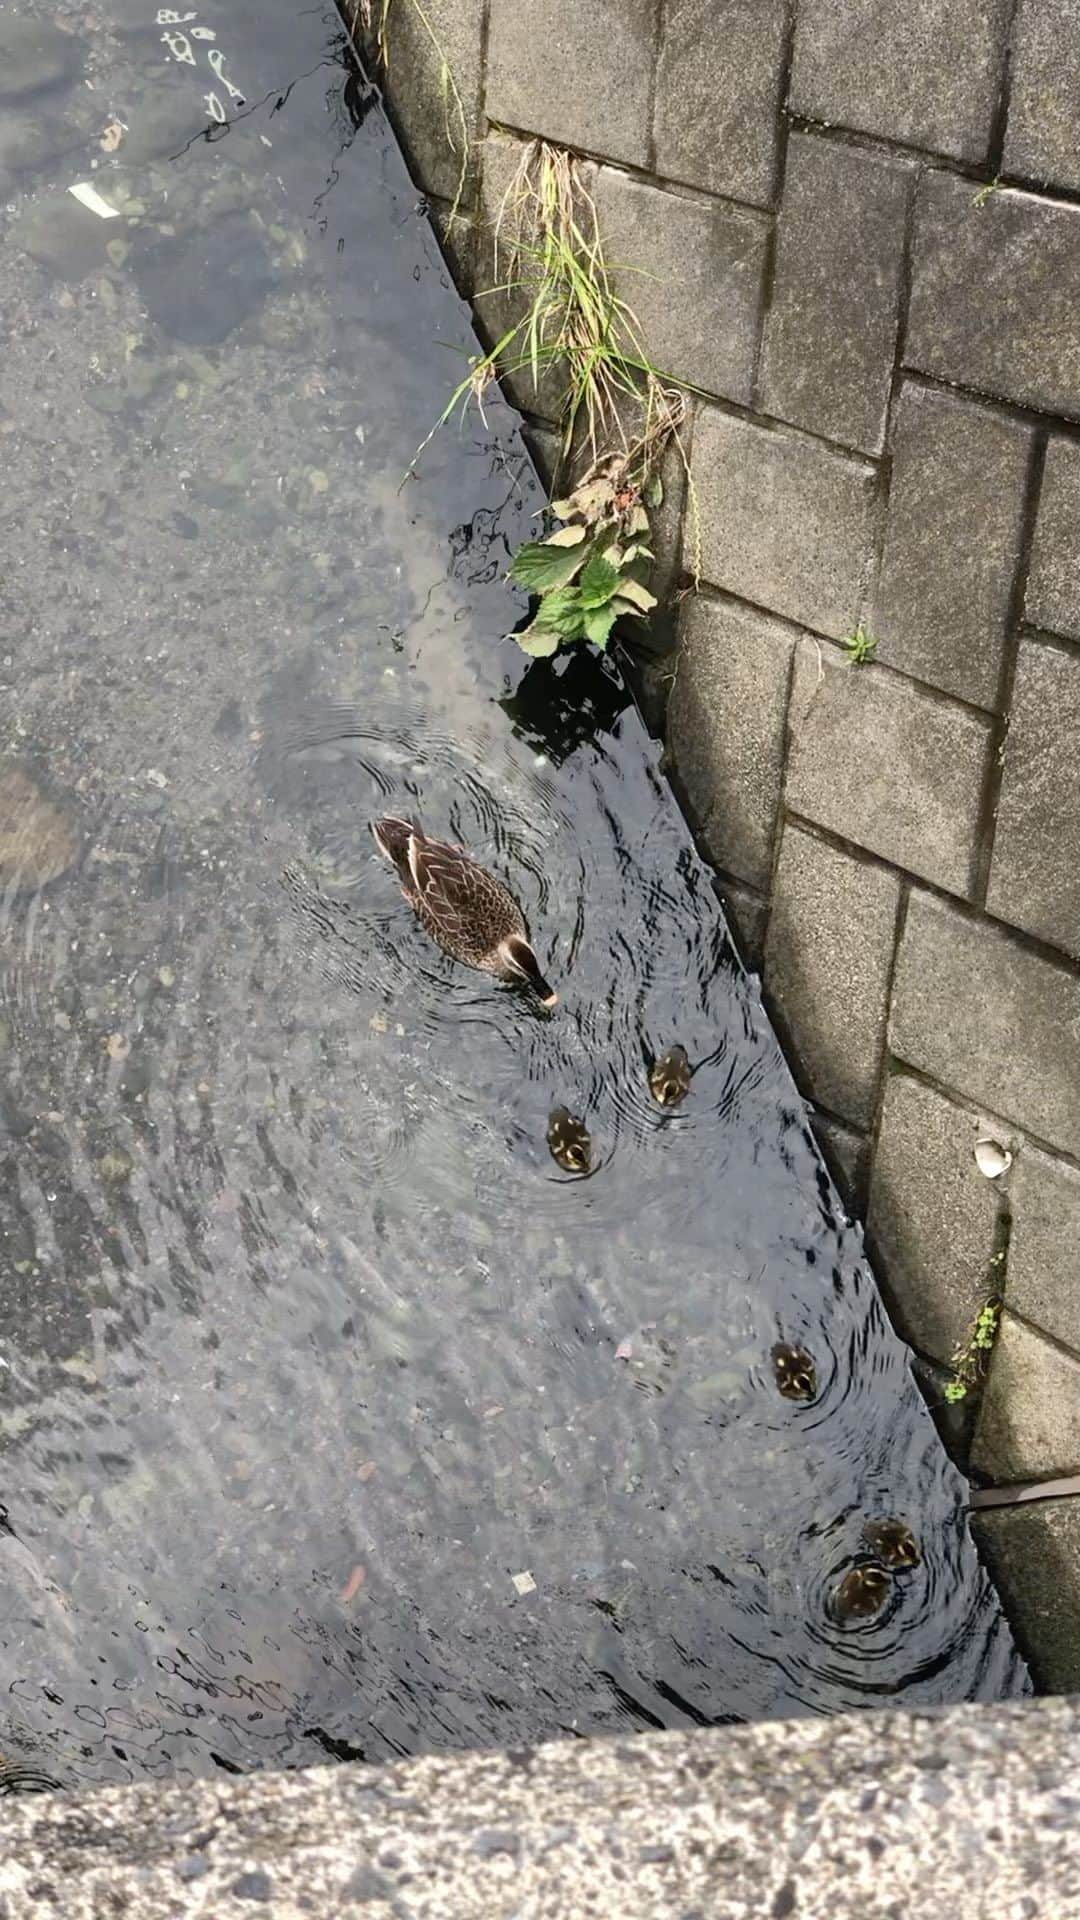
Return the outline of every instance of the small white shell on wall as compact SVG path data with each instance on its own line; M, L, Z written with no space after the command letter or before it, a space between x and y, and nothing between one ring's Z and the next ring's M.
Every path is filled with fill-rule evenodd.
M1012 1163L1013 1158L1012 1153L993 1138L984 1136L977 1141L974 1150L975 1160L980 1172L988 1179L996 1179L1008 1170Z

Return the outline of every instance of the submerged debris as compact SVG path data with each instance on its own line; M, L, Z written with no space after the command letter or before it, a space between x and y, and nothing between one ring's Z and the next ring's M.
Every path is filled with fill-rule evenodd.
M547 1142L552 1156L564 1170L579 1175L588 1173L591 1166L591 1139L582 1121L569 1113L565 1106L554 1108L548 1121Z

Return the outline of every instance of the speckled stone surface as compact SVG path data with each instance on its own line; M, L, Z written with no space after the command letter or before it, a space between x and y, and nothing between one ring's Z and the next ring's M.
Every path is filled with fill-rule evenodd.
M618 1914L624 1920L719 1920L795 1916L795 1920L939 1920L942 1915L1003 1920L1064 1920L1080 1911L1080 1702L1048 1700L1011 1707L959 1707L934 1715L864 1715L597 1743L569 1742L518 1752L428 1757L380 1771L349 1767L104 1791L83 1800L45 1795L9 1803L0 1819L0 1909L7 1920L172 1919L195 1914L228 1920L270 1912L276 1920L366 1913L381 1920L573 1920Z

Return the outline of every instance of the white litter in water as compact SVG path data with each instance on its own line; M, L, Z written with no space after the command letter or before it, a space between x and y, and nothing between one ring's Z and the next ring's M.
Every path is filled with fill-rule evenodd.
M108 203L92 184L84 182L78 182L69 187L68 191L85 207L103 219L120 217L119 210Z

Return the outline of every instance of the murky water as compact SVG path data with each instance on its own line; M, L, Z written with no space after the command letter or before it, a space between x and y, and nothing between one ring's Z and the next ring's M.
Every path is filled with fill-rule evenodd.
M201 0L185 26L158 22L151 0L25 6L0 8L4 191L0 676L0 1204L3 1236L0 1749L19 1782L112 1780L748 1717L1017 1693L1027 1683L966 1533L962 1499L809 1136L804 1114L637 719L617 681L584 657L554 679L501 637L521 611L501 578L540 501L508 412L441 437L403 489L398 482L470 346L467 327L381 114L342 67L336 16L278 0ZM554 1016L442 960L412 920L366 829L389 809L476 848L519 892L561 1004ZM916 1529L923 1555L875 1617L839 1624L827 1601L862 1552L865 1520L896 1515ZM597 1167L586 1181L562 1175L544 1145L548 1111L561 1101L588 1119ZM686 1104L664 1115L648 1095L648 1060L678 1039L697 1067ZM817 1362L812 1403L781 1398L769 1354L777 1339L804 1344ZM66 191L81 181L120 213L108 219ZM210 93L236 117L207 141Z

